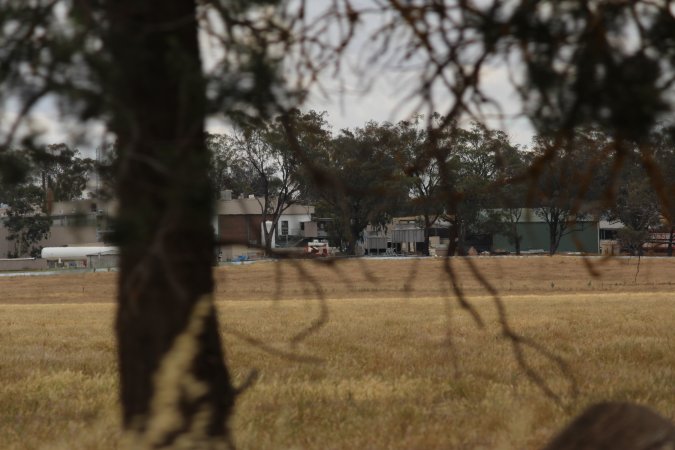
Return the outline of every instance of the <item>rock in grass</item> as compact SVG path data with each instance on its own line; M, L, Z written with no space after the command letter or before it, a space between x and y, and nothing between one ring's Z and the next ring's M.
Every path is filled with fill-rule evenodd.
M546 446L543 450L675 450L675 426L672 422L646 407L628 403L600 403L590 407L577 417Z

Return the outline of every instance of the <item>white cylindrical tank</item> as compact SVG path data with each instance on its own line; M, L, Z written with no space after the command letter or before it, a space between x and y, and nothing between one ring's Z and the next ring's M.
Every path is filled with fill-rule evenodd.
M41 250L41 258L48 260L79 260L84 259L89 255L118 254L118 248L110 246L88 246L86 247L46 247Z

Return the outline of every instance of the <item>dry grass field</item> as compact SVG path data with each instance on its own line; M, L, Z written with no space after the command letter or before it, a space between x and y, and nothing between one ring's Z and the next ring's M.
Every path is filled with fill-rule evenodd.
M613 259L596 267L601 277L592 277L579 257L472 258L501 294L513 328L566 359L580 394L571 396L569 381L551 362L528 350L528 361L562 398L563 407L546 398L518 367L509 344L501 338L493 301L472 275L464 259L452 262L459 284L486 321L481 330L450 296L441 260L348 260L332 267L322 263L263 263L216 268L218 306L229 365L238 384L254 369L260 374L256 383L240 397L232 424L238 449L342 449L365 448L398 449L517 449L541 447L568 419L590 403L602 400L629 400L649 406L675 420L675 260L643 259L636 277L637 259ZM100 273L0 279L0 449L112 449L118 446L119 432L113 332L115 275ZM328 311L327 323L294 347L289 342L321 316L322 298ZM321 361L300 361L304 356ZM448 332L455 345L448 346Z

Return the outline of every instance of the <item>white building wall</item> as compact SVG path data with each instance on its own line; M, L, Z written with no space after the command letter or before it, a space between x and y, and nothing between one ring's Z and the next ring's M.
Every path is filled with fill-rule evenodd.
M289 229L289 235L301 235L301 223L306 222L311 220L311 214L293 214L291 215L281 214L277 230L279 235L281 235L282 226L281 225L282 221L288 221Z

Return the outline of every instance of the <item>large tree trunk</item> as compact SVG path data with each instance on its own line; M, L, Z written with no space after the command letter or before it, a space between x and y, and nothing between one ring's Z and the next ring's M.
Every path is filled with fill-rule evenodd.
M517 224L513 223L514 240L516 255L520 255L521 253L521 242L522 238L518 233L518 231Z
M356 249L360 234L366 229L367 223L361 223L360 220L354 219L350 219L350 222L348 226L349 233L347 241L347 254L351 256L356 255Z
M263 233L265 241L264 246L265 256L272 256L273 252L272 241L275 234L275 228L272 226L268 229L266 224L267 218L264 216L262 225Z
M429 215L425 214L424 217L424 237L423 256L430 256L430 233L431 221Z
M559 245L560 240L559 235L560 235L559 230L559 221L553 217L551 221L548 225L549 229L549 255L552 256L556 253Z
M449 231L448 256L455 256L460 254L458 250L461 244L460 241L459 220L455 217L450 224Z
M224 360L212 298L213 282L212 274L213 236L211 226L211 189L207 180L208 157L204 142L205 91L198 45L195 3L189 0L151 1L109 0L106 11L110 29L106 43L112 56L113 70L109 75L109 96L115 110L111 126L116 135L121 159L117 190L119 202L117 237L121 248L118 305L116 323L123 422L130 438L143 446L155 448L182 444L187 448L226 445L228 433L226 423L234 402L234 392Z

